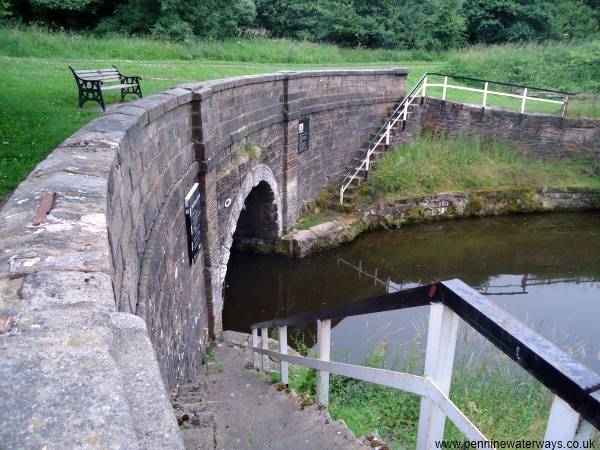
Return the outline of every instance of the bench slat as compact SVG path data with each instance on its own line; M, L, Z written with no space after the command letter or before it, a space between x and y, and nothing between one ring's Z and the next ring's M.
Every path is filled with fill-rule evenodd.
M120 78L117 76L80 76L81 79L86 80L92 80L111 81L120 81Z
M118 72L118 70L114 68L107 68L103 69L74 69L77 74L82 73L80 74L89 73L94 73L113 72Z
M120 89L121 88L129 88L135 85L127 84L115 84L117 85L112 85L102 86L101 89L102 90Z
M111 71L113 72L91 72L81 73L77 72L75 73L79 76L112 76L117 75L120 73L116 71Z

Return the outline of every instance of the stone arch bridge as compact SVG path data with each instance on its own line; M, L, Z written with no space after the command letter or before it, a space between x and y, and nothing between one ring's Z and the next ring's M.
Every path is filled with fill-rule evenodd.
M2 443L17 448L84 448L109 447L178 449L182 445L166 392L194 373L209 339L221 332L222 288L232 245L272 241L296 222L303 204L316 197L329 182L344 176L351 159L406 91L407 69L283 72L182 85L159 94L117 106L72 135L38 165L14 193L0 213L0 417ZM571 156L575 148L597 161L598 127L590 121L504 113L429 99L395 144L427 125L450 135L466 127L480 133L511 139L538 157ZM196 261L190 264L184 198L197 182L200 195L201 243Z
M18 446L42 448L47 441L63 447L84 447L99 434L104 443L121 442L123 447L158 448L178 447L179 439L165 391L193 375L209 338L221 332L222 288L232 242L259 242L274 239L296 222L302 205L316 196L330 180L343 176L350 159L406 91L406 69L284 72L183 85L137 101L119 105L73 134L36 167L7 202L0 216L0 344L3 439ZM184 198L196 182L201 194L201 245L197 261L190 264ZM308 150L298 153L299 120L310 130ZM27 431L30 426L40 427L37 433Z

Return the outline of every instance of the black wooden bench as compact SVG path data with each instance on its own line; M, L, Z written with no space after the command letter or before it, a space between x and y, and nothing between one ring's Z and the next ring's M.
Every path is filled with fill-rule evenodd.
M129 94L138 95L141 99L142 95L140 84L141 77L137 76L124 76L113 64L112 68L85 70L77 70L69 66L75 78L79 92L79 108L87 101L95 101L99 103L103 110L105 110L105 105L103 97L103 91L121 89L121 101L124 101L125 96Z

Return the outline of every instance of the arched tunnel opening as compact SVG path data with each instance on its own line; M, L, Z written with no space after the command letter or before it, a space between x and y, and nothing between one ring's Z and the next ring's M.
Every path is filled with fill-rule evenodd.
M272 245L276 240L278 236L278 232L277 217L278 215L274 192L266 181L261 181L248 195L245 200L244 205L239 217L236 230L233 237L232 249L237 251L244 250L262 250Z
M233 241L224 284L223 295L224 304L223 309L223 328L228 329L247 332L249 326L243 318L246 305L241 305L239 301L243 296L239 294L248 288L247 282L240 270L247 265L249 258L255 259L257 254L269 253L279 236L277 203L275 201L275 195L270 185L266 181L262 181L254 187L246 197L233 237Z

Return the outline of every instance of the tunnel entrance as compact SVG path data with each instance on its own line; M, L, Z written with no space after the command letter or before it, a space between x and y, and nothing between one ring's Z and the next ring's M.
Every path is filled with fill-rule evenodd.
M247 288L250 283L243 281L239 282L240 274L236 272L244 265L239 263L249 258L256 259L258 253L265 253L271 250L280 234L280 213L276 199L276 195L267 181L260 181L250 192L244 201L233 237L229 262L227 268L223 289L223 329L237 329L240 313L243 309L239 303L230 301L230 283L232 279L236 280L236 284L233 288L238 290Z
M246 198L238 220L236 230L233 236L232 250L256 250L261 251L268 250L275 242L278 237L278 215L277 206L275 202L275 195L269 184L265 181L261 181L257 186L253 188Z

